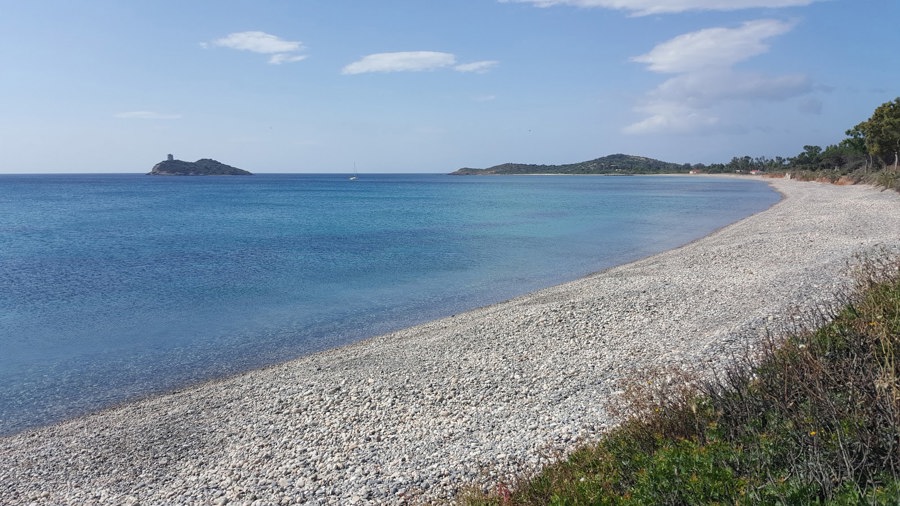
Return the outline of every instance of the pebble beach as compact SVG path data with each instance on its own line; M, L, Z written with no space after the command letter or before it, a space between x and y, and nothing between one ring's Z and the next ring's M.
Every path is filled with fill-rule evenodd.
M640 369L671 365L707 373L721 368L767 333L789 325L791 317L833 303L835 293L848 286L853 258L885 249L900 251L900 194L867 186L844 186L774 179L768 182L785 197L776 205L685 246L524 296L282 364L128 404L58 424L0 438L0 504L243 504L423 504L452 502L460 491L470 487L488 488L536 470L572 449L577 442L593 440L616 422L606 410L608 400L618 394L623 379Z

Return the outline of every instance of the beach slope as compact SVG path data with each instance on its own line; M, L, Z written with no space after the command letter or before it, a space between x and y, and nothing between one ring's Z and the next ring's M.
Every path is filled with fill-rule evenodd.
M596 437L611 423L603 403L620 388L617 381L633 369L672 363L710 371L800 310L830 303L833 293L848 282L847 266L855 256L885 246L900 249L900 195L868 187L772 180L773 186L787 197L773 207L680 248L508 301L279 365L0 439L0 504L171 504L416 503L453 497L460 487L490 484L514 474L534 469L580 440Z

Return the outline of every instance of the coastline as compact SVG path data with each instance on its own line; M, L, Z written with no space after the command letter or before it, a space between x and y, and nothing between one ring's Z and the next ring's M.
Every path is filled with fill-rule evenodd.
M675 364L706 370L720 366L794 309L824 304L848 278L836 276L854 256L879 246L900 247L900 195L868 187L772 180L768 182L786 197L778 204L685 246L521 297L257 371L0 439L0 503L80 504L106 502L140 504L278 503L283 500L331 503L401 503L450 498L461 486L485 484L536 468L577 441L596 437L611 422L601 402L619 389L616 381L632 367Z

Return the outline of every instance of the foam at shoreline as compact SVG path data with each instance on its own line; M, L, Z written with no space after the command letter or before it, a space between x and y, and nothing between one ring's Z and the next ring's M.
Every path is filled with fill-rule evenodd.
M537 468L549 457L570 448L575 441L596 436L610 423L602 402L618 390L617 380L631 368L672 363L707 370L721 365L796 308L825 303L848 279L842 273L853 256L883 245L900 248L900 195L863 186L842 187L774 179L773 186L788 198L770 209L729 226L689 245L571 282L497 304L275 366L43 428L0 439L0 503L83 504L87 503L196 504L247 502L398 503L446 497L471 484L489 484L508 475Z

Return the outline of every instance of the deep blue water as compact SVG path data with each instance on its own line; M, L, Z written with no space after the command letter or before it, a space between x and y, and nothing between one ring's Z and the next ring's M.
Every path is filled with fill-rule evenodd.
M780 197L762 182L695 177L461 177L438 175L364 175L354 182L341 175L258 175L250 177L172 178L135 175L0 175L0 434L49 423L142 396L284 360L505 299L681 245L773 204Z

